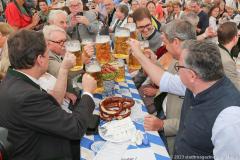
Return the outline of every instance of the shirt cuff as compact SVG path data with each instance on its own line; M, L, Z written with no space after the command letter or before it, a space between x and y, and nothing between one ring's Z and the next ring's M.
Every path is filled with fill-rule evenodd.
M88 95L93 99L94 98L92 94L88 92L84 91L82 95L83 96L84 95Z
M170 77L171 79L172 74L168 72L164 72L160 81L159 88L161 93L162 92L168 92L168 85L167 85L169 81Z

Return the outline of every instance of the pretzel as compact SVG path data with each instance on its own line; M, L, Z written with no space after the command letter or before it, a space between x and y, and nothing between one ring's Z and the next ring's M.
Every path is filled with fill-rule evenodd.
M129 98L115 97L109 97L105 99L99 104L100 114L100 118L107 121L111 121L113 119L122 119L130 115L131 114L131 110L130 108L135 104L134 100Z

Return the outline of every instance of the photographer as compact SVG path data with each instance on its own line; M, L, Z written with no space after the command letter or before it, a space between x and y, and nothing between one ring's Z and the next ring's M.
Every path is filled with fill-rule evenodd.
M68 0L67 3L68 6L71 12L71 13L69 16L69 26L67 30L68 34L73 39L79 39L80 41L83 39L89 38L94 40L98 32L99 28L99 23L97 19L97 16L94 11L83 11L83 4L81 0Z

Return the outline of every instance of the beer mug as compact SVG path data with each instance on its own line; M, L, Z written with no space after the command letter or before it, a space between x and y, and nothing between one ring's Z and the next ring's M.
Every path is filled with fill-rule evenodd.
M128 68L132 70L137 70L141 69L141 65L137 59L132 55L132 53L129 54L128 64Z
M128 29L129 29L130 33L130 38L135 39L137 39L136 24L134 23L127 23L123 26Z
M85 52L84 47L89 44L92 44L93 42L93 40L91 39L82 39L81 46L82 50L82 54L86 57L90 58L92 57L88 57L90 56Z
M110 38L111 37L107 36L100 35L96 37L96 41L95 45L96 49L96 55L97 61L101 64L105 64L109 62L110 62L111 58L111 51L110 42Z
M114 53L115 58L126 59L128 57L129 51L129 44L128 46L127 42L130 36L130 31L128 29L119 27L120 28L117 28L115 32Z
M71 71L78 71L82 69L83 67L82 59L81 50L81 46L79 41L77 40L70 40L72 41L67 41L65 45L66 51L70 52L76 56L76 64L72 69L71 67Z
M118 59L116 62L115 66L118 68L118 73L116 77L115 78L116 83L117 82L121 82L125 81L125 65L123 60L122 59Z
M92 62L88 64L85 66L86 72L92 76L97 82L97 87L95 91L93 92L95 93L99 93L103 92L104 88L103 87L103 83L101 75L101 66L97 63L99 62L93 61L95 62Z

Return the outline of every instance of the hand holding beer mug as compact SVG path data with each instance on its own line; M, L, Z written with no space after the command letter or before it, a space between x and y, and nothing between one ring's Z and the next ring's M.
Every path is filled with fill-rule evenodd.
M97 87L95 91L93 92L96 93L100 93L104 90L103 87L103 83L101 75L101 67L96 61L91 63L90 63L85 66L87 68L85 68L87 73L91 75L97 82Z
M84 64L86 64L90 63L92 57L94 53L94 49L93 42L91 39L83 39L81 44L82 46L82 59Z
M85 73L83 76L82 81L83 91L86 92L92 93L96 90L97 86L97 81L93 78L95 77L90 76L89 74Z
M74 54L67 52L66 52L64 56L64 58L61 64L61 68L68 70L74 66L75 66L76 62L76 58Z
M138 41L134 39L130 39L128 42L128 43L130 47L131 53L132 53L134 57L138 57L139 55L143 54L141 47L141 43Z
M83 67L82 59L81 50L80 42L77 40L70 40L72 41L67 41L66 44L65 49L66 47L66 51L71 53L75 55L76 57L76 65L70 70L73 71L78 71L82 69Z
M96 55L97 61L101 64L105 64L109 62L110 62L111 58L111 51L110 42L110 38L111 37L107 36L98 35L96 38Z
M129 52L129 45L127 44L127 40L128 41L130 36L130 32L127 28L123 28L119 27L120 28L117 28L115 32L114 53L115 58L125 59L128 58Z

